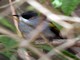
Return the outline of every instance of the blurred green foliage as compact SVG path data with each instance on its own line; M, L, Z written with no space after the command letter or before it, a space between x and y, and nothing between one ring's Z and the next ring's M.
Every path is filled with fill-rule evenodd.
M59 8L60 6L61 10L65 13L63 14L69 15L75 10L80 3L80 1L78 0L52 0L52 3L54 7Z
M12 56L13 56L12 60L16 60L16 58L14 54L16 51L16 47L18 46L18 42L15 41L15 39L13 39L4 35L0 35L0 43L2 43L4 47L4 50L0 52L0 53L5 55L6 56L10 58ZM52 4L57 8L58 7L60 7L63 12L67 15L70 15L72 11L73 12L77 6L80 2L79 0L51 0ZM16 32L16 29L14 25L8 20L2 17L0 17L0 24L10 29L11 31ZM43 49L43 50L48 52L52 50L53 48L46 44L37 44L39 45L34 45L36 48ZM63 51L62 52L62 53L74 59L74 60L80 60L80 59L77 58L76 56L69 52L65 50ZM62 28L63 27L57 24L57 23L53 22L53 23L60 31ZM28 10L34 10L34 7L33 9L30 5L27 9ZM58 57L62 58L59 54ZM44 2L44 1L45 0L41 1ZM67 58L63 59L66 60L66 59ZM32 54L33 54L33 53L32 52Z
M43 51L49 52L53 49L55 48L53 47L52 49L52 47L46 44L38 44L33 46L37 47L35 48L43 49ZM71 53L66 50L61 51L63 54L69 57L74 59L75 60L80 60L80 59L75 56L75 55ZM68 59L63 56L59 54L55 55L59 58L62 58L62 60L66 60Z
M55 8L57 8L61 6L62 4L61 0L55 0L53 1L52 2L52 6L53 4Z
M0 17L0 25L2 25L7 28L14 32L16 32L16 28L15 27L10 21L3 17Z
M18 46L18 42L14 41L16 40L4 35L0 35L0 42L4 47L2 51L0 53L5 55L6 56L10 58L16 50L15 48Z
M8 57L9 58L14 54L12 53L16 50L14 49L12 49L16 47L18 43L15 41L16 40L4 35L0 35L0 42L4 47L3 51L0 52L2 54ZM4 27L5 28L9 29L11 31L16 32L16 28L15 27L10 21L3 17L0 17L0 25Z

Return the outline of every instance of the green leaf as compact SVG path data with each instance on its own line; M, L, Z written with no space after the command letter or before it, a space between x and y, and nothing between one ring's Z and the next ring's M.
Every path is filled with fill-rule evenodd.
M80 0L62 0L62 4L61 9L66 15L70 15L75 9L78 5L79 3L80 5Z
M56 8L60 7L62 4L61 0L54 0L52 3L52 5Z
M5 52L0 52L0 54L2 54L7 57L9 58L14 54L12 52L8 51L3 51Z
M0 52L2 54L8 57L9 59L13 54L14 51L15 53L15 49L14 49L18 44L18 42L17 42L13 39L4 35L0 35L0 43L2 43L5 48L4 47L4 51Z
M16 32L16 29L14 25L8 20L2 17L0 17L0 24L4 26L5 27L9 28L10 29L14 32Z
M9 49L14 47L17 46L18 43L13 39L4 35L0 35L0 43L2 43L5 47L5 48Z
M64 14L69 15L75 10L80 3L80 0L52 0L51 2L54 7L57 8L61 8L61 10L62 10Z
M74 59L75 60L80 60L80 59L76 57L76 56L69 52L65 50L63 51L62 52L62 53Z

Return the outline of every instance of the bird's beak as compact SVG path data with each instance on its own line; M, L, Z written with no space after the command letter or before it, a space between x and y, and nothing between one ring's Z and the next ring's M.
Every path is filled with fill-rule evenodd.
M11 16L15 16L19 18L19 15L13 15Z
M30 23L30 21L29 20L22 17L22 16L17 15L13 15L11 16L15 16L19 18L19 20L25 23L31 24Z

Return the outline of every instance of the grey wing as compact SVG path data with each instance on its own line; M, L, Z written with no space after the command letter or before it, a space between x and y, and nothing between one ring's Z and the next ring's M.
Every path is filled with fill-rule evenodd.
M30 27L30 26L23 22L19 22L19 27L22 33L24 34L28 34L35 28ZM53 37L55 35L50 31L49 26L48 24L46 29L45 27L45 29L41 32L47 37ZM35 17L35 18L29 20L31 25L35 27L39 24L40 20L39 21L40 18L39 17Z
M22 33L27 34L34 29L32 28L25 23L23 22L19 22L19 29L20 29Z

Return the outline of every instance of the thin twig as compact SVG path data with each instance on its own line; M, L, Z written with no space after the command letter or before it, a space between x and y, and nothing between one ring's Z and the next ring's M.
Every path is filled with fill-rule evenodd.
M27 51L26 52L23 48L19 48L17 52L20 57L24 60L31 60L31 59Z
M15 16L13 16L13 20L17 31L18 36L23 37L19 29L18 24L18 20L17 22L18 18ZM11 6L12 15L16 15L15 8L13 7L12 0L9 0L10 8Z
M71 40L67 40L67 42L55 48L54 48L47 54L49 57L55 55L57 53L61 53L58 51L62 51L62 50L72 46L75 45L76 41L80 40L79 39L79 36L78 38ZM39 60L43 59L44 57L43 55ZM73 60L72 58L71 60Z
M55 14L54 14L48 9L44 7L39 3L35 0L24 0L32 6L43 14L50 19L47 20L52 21L53 21L59 24L65 28L70 29L72 28L72 25L66 22L60 20L62 19L62 18ZM39 8L40 8L40 9L39 10Z

